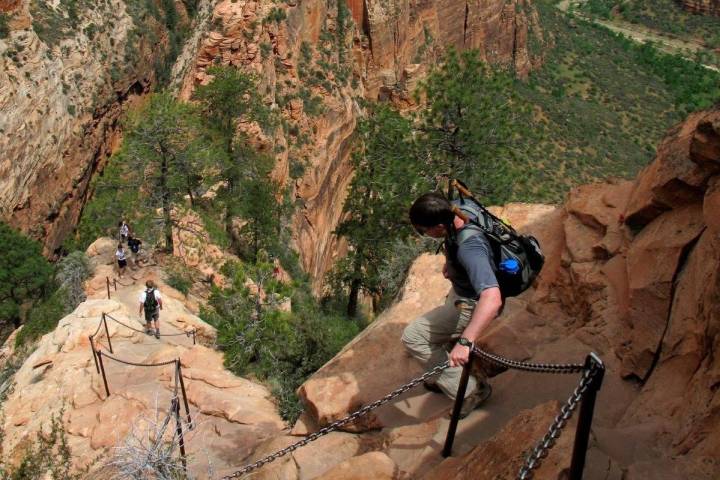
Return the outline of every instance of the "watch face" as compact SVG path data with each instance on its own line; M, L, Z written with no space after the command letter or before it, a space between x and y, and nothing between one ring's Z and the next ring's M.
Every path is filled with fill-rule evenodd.
M466 338L463 337L458 340L458 343L463 346L469 347L473 344Z

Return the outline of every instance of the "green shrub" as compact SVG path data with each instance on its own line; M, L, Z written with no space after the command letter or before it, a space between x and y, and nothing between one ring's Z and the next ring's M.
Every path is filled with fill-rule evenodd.
M171 287L182 293L183 295L187 296L193 284L193 276L191 270L180 262L175 262L165 267L166 275L167 273L166 283Z
M210 297L209 306L201 310L201 317L218 329L218 344L225 354L225 365L237 375L251 375L267 382L278 401L281 413L286 420L293 422L302 410L295 391L302 382L342 348L359 330L357 323L350 321L339 315L322 311L312 297L308 283L296 279L291 285L279 283L272 276L272 264L261 260L258 264L228 263L222 270L231 282L230 286L222 290L216 289ZM244 283L250 278L265 292L265 300L260 300ZM291 297L292 312L281 311L278 307L283 298Z
M73 310L67 302L67 292L64 288L60 288L51 295L32 308L29 313L23 327L17 335L15 341L16 346L20 346L31 343L57 327L58 321Z
M4 464L0 462L0 478L11 480L30 480L44 478L55 480L80 480L87 471L72 473L72 453L68 441L67 435L63 427L62 420L64 408L51 417L48 432L41 430L34 441L25 451L17 468L9 469ZM3 420L0 424L0 440L5 435L2 431Z
M6 38L9 36L10 30L8 23L9 21L10 15L0 11L0 39Z
M277 7L273 7L266 17L264 18L262 23L264 24L273 23L271 22L279 23L287 18L285 10L281 8Z
M42 255L40 244L15 231L4 223L0 222L0 243L3 247L0 251L0 331L4 335L9 328L17 328L23 320L22 309L36 303L45 297L52 289L52 267Z

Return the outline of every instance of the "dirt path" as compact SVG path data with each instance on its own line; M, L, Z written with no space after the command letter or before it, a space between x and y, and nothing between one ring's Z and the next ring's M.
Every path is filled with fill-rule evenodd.
M576 17L604 27L614 32L619 33L632 40L638 43L644 43L651 42L656 44L657 48L663 52L682 56L688 60L695 61L692 56L697 52L713 52L698 42L685 41L676 38L672 38L665 34L639 25L619 20L608 21L589 17L580 13L575 9L571 10L571 6L578 6L585 2L585 0L563 0L557 4L557 8L562 11ZM720 68L716 66L707 64L700 64L705 68L713 71L720 72Z

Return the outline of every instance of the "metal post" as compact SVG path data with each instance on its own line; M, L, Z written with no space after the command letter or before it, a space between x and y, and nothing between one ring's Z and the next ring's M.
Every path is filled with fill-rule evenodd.
M115 291L117 291L117 279L114 278L113 280L114 290Z
M184 381L182 375L180 360L176 358L176 367L182 394L185 409L187 417L188 426L189 430L193 428L191 416L190 414L188 401L185 388Z
M89 339L95 365L97 373L100 373L98 362L96 355L96 350L94 344L93 336L89 334Z
M108 328L107 325L106 316L104 312L102 314L102 319L108 342L110 353L114 353L112 346Z
M196 345L196 329L193 329L192 331L193 345Z
M601 387L603 380L605 369L603 362L595 353L591 353L586 357L585 364L585 368L590 370L592 376L590 380L586 391L582 399L579 412L569 476L569 480L580 480L582 479L594 411L597 394Z
M96 352L98 361L99 363L102 376L107 397L111 396L110 395L108 384L105 371L104 366L102 359L102 354L101 350L98 349Z
M460 414L464 400L472 364L474 356L471 348L467 364L464 365L462 373L450 422L442 455L446 458L451 455L453 445Z
M186 454L183 434L180 416L180 408L178 399L174 397L172 407L174 411L176 419L176 430L178 437L179 446L181 455L181 460L183 467L184 471L187 471Z
M110 282L109 277L106 277L107 294L107 298L110 299Z

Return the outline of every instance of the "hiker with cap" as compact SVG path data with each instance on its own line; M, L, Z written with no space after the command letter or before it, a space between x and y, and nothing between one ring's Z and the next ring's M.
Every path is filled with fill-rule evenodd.
M162 296L151 279L146 282L146 289L142 291L139 297L139 301L140 303L138 315L140 315L144 311L146 326L146 333L153 335L153 333L158 340L160 338L159 323L159 311L163 309ZM154 322L154 330L153 326L152 322Z
M433 192L422 195L412 205L409 213L411 222L418 233L444 240L445 260L442 274L452 282L452 291L448 294L445 304L421 316L408 325L404 331L402 340L409 353L430 368L449 360L450 367L446 369L433 381L426 381L425 386L428 390L444 394L454 400L457 392L463 367L468 361L474 342L500 312L504 303L494 266L493 251L486 235L453 209L453 204L441 194ZM492 390L486 379L471 375L460 415L462 419L489 398ZM455 345L447 352L453 341Z
M122 243L119 243L115 254L117 261L119 272L119 278L123 278L123 275L127 266L127 256Z

